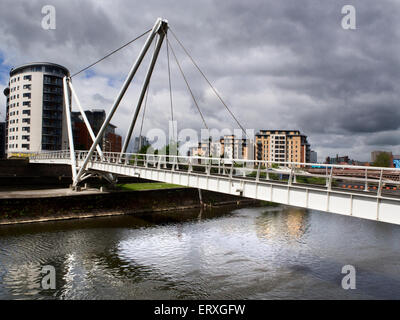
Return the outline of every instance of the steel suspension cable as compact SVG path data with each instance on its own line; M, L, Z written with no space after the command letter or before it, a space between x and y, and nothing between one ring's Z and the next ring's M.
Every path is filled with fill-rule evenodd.
M135 38L126 43L120 47L114 50L108 54L91 64L77 72L72 75L71 74L71 78L92 67L98 63L104 60L120 50L124 48L135 41L139 39L151 31L153 29L150 29Z
M169 46L174 57L174 59L177 65L189 91L196 107L198 111L207 130L209 130L204 117L195 98L190 86L184 73L182 69L176 56L175 52L168 39L167 37L167 45Z
M165 34L167 42L166 48L167 56L168 75L169 88L170 94L170 108L171 112L172 130L172 138L175 139L174 122L173 104L172 91L171 79L170 64L169 48L168 41L168 37L167 33Z
M182 48L191 61L206 81L220 101L225 107L235 121L243 132L249 138L244 128L240 123L236 117L225 102L205 75L198 65L194 60L182 43L177 37L170 27L169 29L174 37L178 43Z

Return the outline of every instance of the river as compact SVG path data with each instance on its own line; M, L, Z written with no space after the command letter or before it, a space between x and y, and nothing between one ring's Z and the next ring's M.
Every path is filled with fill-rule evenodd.
M125 216L4 226L0 226L0 299L377 299L400 298L400 226L315 211L283 207L253 207L236 209L218 208L201 212L194 210L150 214L138 216ZM41 284L41 269L47 265L54 266L56 289L44 289ZM346 265L354 266L356 273L355 281L356 289L344 290L341 285L343 277L342 268Z

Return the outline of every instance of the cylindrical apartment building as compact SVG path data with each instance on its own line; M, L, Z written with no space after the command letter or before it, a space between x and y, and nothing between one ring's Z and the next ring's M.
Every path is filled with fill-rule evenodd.
M63 84L62 80L64 76L69 76L69 71L65 67L52 63L42 62L27 64L11 69L10 74L9 89L4 91L7 98L6 111L6 152L8 157L17 156L24 156L42 151L61 150L68 147L67 131L63 98Z

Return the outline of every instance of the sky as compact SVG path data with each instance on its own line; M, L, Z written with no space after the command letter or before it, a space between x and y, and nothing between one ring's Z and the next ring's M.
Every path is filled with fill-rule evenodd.
M355 160L368 161L372 150L388 150L400 155L400 92L399 88L400 64L400 2L396 0L354 0L350 1L328 0L204 0L115 1L96 0L70 1L2 0L0 6L0 91L7 87L9 68L22 64L37 61L54 62L65 66L73 73L83 68L152 27L158 16L167 19L171 29L182 42L244 127L248 129L296 129L307 135L312 149L317 151L319 160L324 160L325 156L348 155ZM109 110L145 39L143 37L91 69L73 78L73 84L84 107ZM210 129L239 128L235 122L170 34L169 39ZM143 130L145 134L155 127L166 130L171 117L170 108L166 47L163 45L150 85ZM178 131L187 128L198 130L204 127L200 116L172 57L170 58L174 117L178 124ZM135 108L149 59L147 56L112 121L118 128L118 132L124 137ZM342 6L352 4L356 11L356 29L350 30L342 28ZM42 29L42 7L46 5L53 5L56 11L56 29ZM5 96L0 105L0 118L4 120ZM134 133L139 134L141 114Z

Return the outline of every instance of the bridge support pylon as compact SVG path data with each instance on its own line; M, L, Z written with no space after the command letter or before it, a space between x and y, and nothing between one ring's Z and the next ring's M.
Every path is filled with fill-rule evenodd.
M145 93L148 87L153 70L156 63L161 46L168 30L168 21L158 17L139 55L130 70L108 114L96 137L92 130L73 87L70 78L64 77L63 81L64 87L64 96L67 120L71 165L73 180L72 188L77 189L78 184L91 175L87 169L88 164L92 159L96 150L100 159L104 159L102 151L99 146L100 141L101 141L110 122L128 88L154 39L158 36L156 44L139 98L138 103L121 151L120 161L123 161L122 157L126 151L142 104ZM71 94L74 97L93 142L91 147L84 159L78 159L79 167L77 165L77 157L74 148L71 118L71 111L70 98ZM116 177L109 174L110 180L116 182Z

